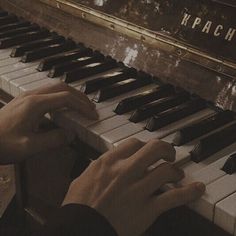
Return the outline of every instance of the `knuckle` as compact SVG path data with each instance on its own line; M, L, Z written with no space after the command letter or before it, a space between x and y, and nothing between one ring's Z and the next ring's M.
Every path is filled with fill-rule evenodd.
M29 108L33 106L37 101L37 99L35 95L30 95L26 97L25 97L23 101L23 103L25 106L25 107Z
M150 148L155 149L159 147L160 140L156 139L152 139L148 141L148 146L149 144Z
M98 166L99 166L100 169L105 169L105 171L108 167L109 168L111 161L109 157L109 155L107 156L105 156L98 159L91 164Z
M28 148L30 144L30 138L25 136L26 137L23 137L19 140L21 148L24 150L28 149Z
M124 166L121 168L121 175L125 177L129 175L130 175L131 171L130 166L128 165Z
M130 176L130 169L126 166L119 166L116 170L116 174L119 180L123 181L127 181L129 176Z

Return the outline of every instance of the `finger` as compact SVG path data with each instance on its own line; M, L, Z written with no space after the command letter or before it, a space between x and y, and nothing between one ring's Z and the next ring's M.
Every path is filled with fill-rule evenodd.
M139 169L142 171L146 171L147 168L155 163L160 160L163 159L166 161L170 161L171 162L175 160L175 154L176 154L175 150L171 144L161 141L157 139L154 139L150 141L142 148L131 157L133 162L134 162L133 166L135 169Z
M205 190L205 185L202 183L197 182L183 187L170 190L160 195L154 200L153 205L160 213L161 214L173 208L184 205L196 200L202 196L204 194Z
M27 148L28 148L29 153L34 154L41 152L47 151L48 150L53 149L66 145L68 142L68 140L64 130L60 129L56 129L45 133L34 134L30 137L29 138L29 144Z
M81 112L82 114L91 119L98 119L98 115L96 111L90 107L84 102L72 94L68 92L59 92L57 93L41 95L36 95L34 108L37 116L41 116L49 112L51 112L65 107L77 110Z
M23 96L23 97L31 95L38 95L54 93L60 92L67 91L71 93L79 98L93 108L97 107L96 106L93 102L91 102L87 96L83 93L70 86L65 83L61 82L55 82L48 85L44 86L43 86L34 90L29 91L24 93Z
M105 158L115 160L121 160L129 158L129 157L135 153L146 144L137 139L133 138L132 139L128 139L128 140L124 142L119 145L114 149L109 151L102 156L102 158Z
M162 186L168 183L178 182L179 181L184 178L184 171L168 163L164 163L159 166L150 173L145 176L139 183L140 187L145 186L146 191L153 193Z

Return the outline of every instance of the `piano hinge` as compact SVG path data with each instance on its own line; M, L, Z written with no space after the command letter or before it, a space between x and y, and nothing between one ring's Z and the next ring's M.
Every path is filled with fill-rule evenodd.
M200 50L184 44L177 40L169 37L159 32L152 31L142 27L130 23L123 20L107 14L101 12L80 4L71 1L65 0L57 0L53 1L49 0L39 0L43 3L59 9L74 16L79 17L102 27L109 28L109 29L136 39L146 43L153 47L176 56L181 59L190 61L231 77L235 79L236 73L236 64L230 61L223 60L210 55Z

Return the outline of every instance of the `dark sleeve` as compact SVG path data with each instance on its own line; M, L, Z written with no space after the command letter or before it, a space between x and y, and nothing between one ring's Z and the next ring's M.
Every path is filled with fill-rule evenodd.
M70 204L72 205L67 205L59 209L58 210L51 219L41 231L36 233L33 233L32 236L91 236L117 236L117 234L113 228L106 219L95 210L87 206L74 204Z

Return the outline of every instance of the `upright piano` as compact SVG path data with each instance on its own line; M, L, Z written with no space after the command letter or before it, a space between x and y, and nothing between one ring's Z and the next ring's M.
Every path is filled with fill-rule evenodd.
M60 167L61 172L57 170L57 175L66 174L67 180L62 183L68 187L69 171L76 162L75 172L81 172L91 160L129 138L137 138L145 142L154 138L161 139L174 145L177 151L176 164L185 171L186 177L183 182L202 181L207 185L206 194L199 200L189 205L188 209L201 218L192 229L204 227L199 222L211 222L224 235L223 230L232 235L236 235L236 122L235 118L236 106L236 2L232 0L121 0L40 0L36 1L24 0L0 0L0 86L3 91L14 97L24 92L61 80L86 94L96 103L99 115L99 121L87 120L74 111L57 112L54 118L56 124L76 133L80 143L73 146L73 151L70 150L71 158L61 159L55 157L49 165L43 164L38 160L18 166L17 186L18 196L29 215L43 224L43 218L38 206L48 210L53 204L48 199L58 198L55 204L59 205L66 188L59 194L52 188L56 182L55 178L52 187L45 186L42 173ZM51 197L41 197L42 192L50 192ZM35 177L40 184L36 187L33 181ZM84 153L87 157L81 162ZM76 149L83 153L77 154Z

